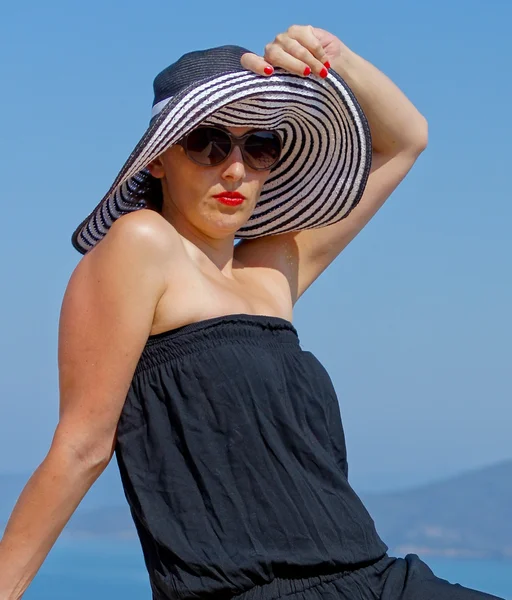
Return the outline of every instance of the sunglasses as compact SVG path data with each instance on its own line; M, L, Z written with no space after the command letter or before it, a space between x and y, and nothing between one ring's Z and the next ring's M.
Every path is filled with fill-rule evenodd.
M240 137L236 137L226 130L211 126L199 126L184 137L177 144L183 147L188 158L197 164L204 166L217 166L228 158L236 146L240 147L244 163L252 169L259 171L269 170L276 165L281 156L282 142L280 135L276 131L264 130L253 130Z

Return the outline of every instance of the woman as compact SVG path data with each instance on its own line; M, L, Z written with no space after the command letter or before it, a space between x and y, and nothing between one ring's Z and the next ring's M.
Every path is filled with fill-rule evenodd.
M437 579L417 557L389 558L369 516L348 483L344 440L337 400L327 374L312 355L301 350L291 320L294 303L370 219L404 177L427 144L426 121L388 79L326 31L295 25L267 46L263 58L231 46L186 55L156 78L152 123L104 199L74 233L73 245L85 255L70 279L62 307L59 344L61 403L60 419L50 451L25 488L13 512L0 547L0 600L20 598L79 502L116 452L126 496L140 537L155 599L205 597L277 598L281 596L359 598L491 598Z

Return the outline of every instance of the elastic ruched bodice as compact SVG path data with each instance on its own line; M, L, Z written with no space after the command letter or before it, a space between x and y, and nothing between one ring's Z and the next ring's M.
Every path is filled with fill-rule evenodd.
M387 549L378 536L372 520L348 482L345 442L337 398L328 374L312 354L301 349L295 328L288 321L275 317L232 315L200 322L150 337L138 364L119 423L116 452L123 484L141 542L155 599L213 597L226 599L278 578L328 574L372 563L383 556Z

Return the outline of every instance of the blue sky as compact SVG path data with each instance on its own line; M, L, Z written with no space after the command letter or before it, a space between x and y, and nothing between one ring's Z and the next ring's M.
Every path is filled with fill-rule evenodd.
M266 43L292 23L311 24L329 30L391 77L430 120L430 144L410 175L372 222L299 302L294 319L304 347L314 352L329 369L339 396L347 436L352 481L360 489L372 490L413 484L511 457L512 387L511 381L512 297L511 191L508 184L512 86L510 80L512 4L505 0L429 2L367 0L364 4L325 0L322 4L290 0L261 4L236 2L138 3L128 0L90 0L86 3L28 1L4 5L0 14L1 83L0 110L3 235L0 239L1 316L0 361L0 472L29 471L37 466L48 448L57 418L57 327L61 300L69 277L80 257L69 242L73 229L101 198L148 124L152 97L152 81L156 73L187 51L234 42L260 53Z

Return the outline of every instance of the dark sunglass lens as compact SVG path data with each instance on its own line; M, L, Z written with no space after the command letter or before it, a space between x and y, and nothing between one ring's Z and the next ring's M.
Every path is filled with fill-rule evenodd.
M205 166L212 166L221 163L229 153L231 146L231 142L227 134L220 130L209 127L199 127L190 133L187 139L186 148L188 156L194 161Z
M248 162L251 167L260 170L266 170L271 168L276 164L280 157L281 151L281 142L277 133L269 131L267 132L258 132L251 135L247 138L244 147Z

